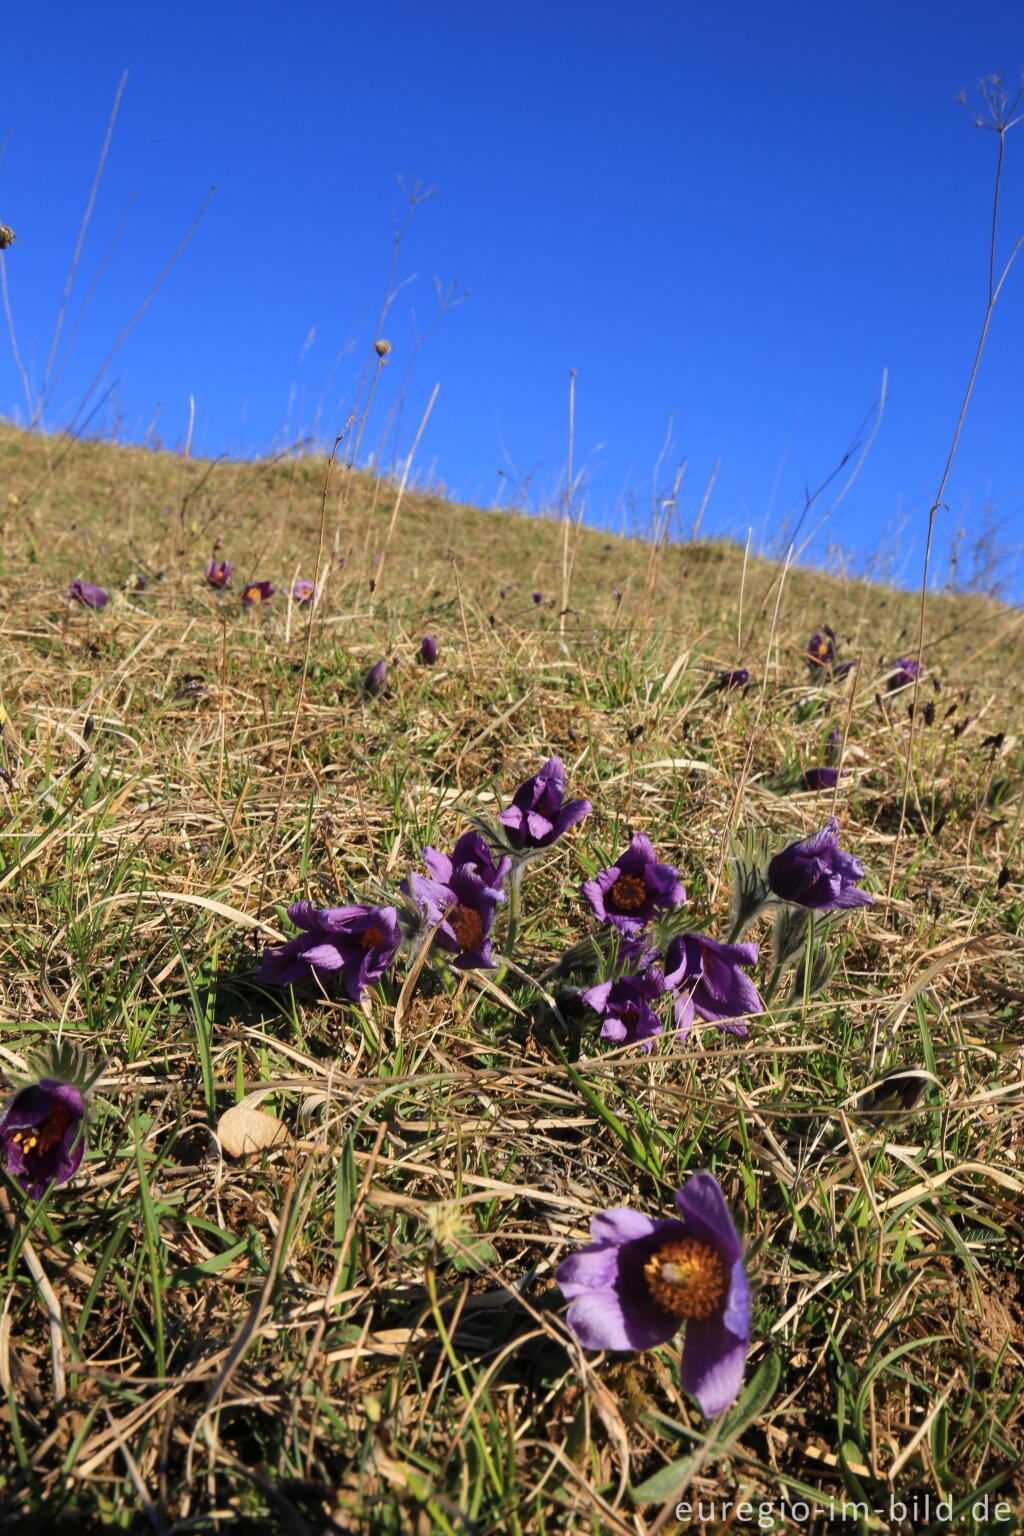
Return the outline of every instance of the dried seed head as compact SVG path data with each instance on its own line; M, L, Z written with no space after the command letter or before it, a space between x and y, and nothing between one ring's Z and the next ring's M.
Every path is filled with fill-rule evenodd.
M0 223L0 250L4 250L10 247L16 241L16 235L14 230L8 226Z
M385 339L381 338L375 341L374 346L376 354L381 358L385 358L391 351L391 343Z

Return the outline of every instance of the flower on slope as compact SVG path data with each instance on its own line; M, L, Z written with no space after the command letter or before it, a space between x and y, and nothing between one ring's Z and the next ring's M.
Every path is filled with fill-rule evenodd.
M865 873L859 861L838 847L838 822L830 817L824 828L810 838L792 843L771 859L767 872L768 883L774 894L784 900L822 912L871 904L872 896L855 888Z
M0 1118L0 1145L5 1157L7 1171L30 1197L38 1200L50 1186L66 1183L79 1167L84 1151L85 1101L81 1089L75 1084L46 1077L17 1091Z
M634 975L627 975L593 986L582 993L583 1000L603 1019L599 1037L613 1042L638 1044L644 1052L651 1049L649 1042L662 1033L662 1022L651 1006L651 1001L663 995L666 990L665 979L660 970L654 967Z
M109 600L109 595L106 590L97 585L76 579L71 581L67 595L69 599L83 606L96 610L100 610L106 606Z
M241 603L247 607L258 607L270 600L276 591L269 581L247 583L241 594Z
M511 805L500 814L498 819L504 828L508 846L516 850L536 850L549 846L592 811L592 804L584 798L564 803L565 773L561 758L553 755L532 778L524 782L516 791Z
M388 668L386 659L382 658L375 663L368 671L363 681L362 688L365 697L376 697L380 695L386 686Z
M715 684L716 691L726 691L744 687L750 682L750 673L748 668L737 668L720 673Z
M664 1344L686 1323L681 1366L682 1386L694 1395L707 1419L724 1412L735 1400L741 1387L750 1334L750 1298L739 1237L718 1183L710 1172L697 1172L674 1197L679 1217L658 1220L628 1208L614 1208L591 1219L591 1243L561 1262L555 1277L570 1304L565 1321L578 1342L587 1349L641 1350Z
M803 788L810 791L821 791L834 788L840 778L840 771L835 767L825 766L807 768L803 771L802 780ZM842 776L846 776L845 769Z
M831 668L834 658L835 650L834 643L835 637L832 631L826 627L824 630L817 630L811 634L808 641L806 653L806 658L812 670L816 668Z
M681 1038L687 1034L694 1014L731 1034L745 1036L749 1031L741 1019L764 1012L764 1004L753 982L744 970L757 964L759 947L755 944L725 944L698 933L677 934L669 943L665 957L665 981L668 988L676 992L675 1023Z
M420 660L426 665L433 665L437 658L437 646L435 638L427 633L421 640L419 650Z
M207 583L212 587L219 590L226 588L230 581L234 563L229 559L218 561L215 557L211 557L206 563L204 569L204 576Z
M317 590L313 581L306 578L297 578L294 582L291 595L294 604L308 607L314 604L317 594Z
M495 968L489 938L498 904L506 899L501 887L512 861L504 856L495 864L489 848L478 833L470 830L459 839L450 857L431 847L424 848L423 860L428 872L427 877L411 871L402 887L430 928L436 928L434 943L454 957L452 964L458 969Z
M917 660L900 656L893 665L887 684L887 691L892 692L908 686L922 673L921 663Z
M373 908L362 904L317 910L310 902L300 901L288 907L289 920L303 932L282 946L266 950L254 979L269 985L284 986L314 977L322 982L339 971L349 996L357 1002L369 985L382 977L392 964L402 941L397 912L393 907Z
M613 865L582 885L581 891L597 918L615 925L624 935L639 933L653 917L657 910L669 910L686 902L685 891L676 868L658 862L650 841L642 834L637 834Z

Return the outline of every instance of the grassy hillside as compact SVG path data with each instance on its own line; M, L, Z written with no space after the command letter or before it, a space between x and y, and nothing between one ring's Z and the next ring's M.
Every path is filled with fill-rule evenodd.
M8 1248L0 1282L0 1529L642 1533L680 1529L868 1530L902 1502L916 1531L1017 1529L1023 1511L1022 1066L1022 614L978 599L931 599L919 684L891 691L893 663L918 656L916 597L753 561L730 543L656 547L551 522L460 507L310 459L218 464L0 430L0 593L3 603L0 1064L13 1091L57 1040L101 1065L80 1169L36 1201L13 1176L0 1189ZM731 847L774 854L834 816L873 902L814 924L805 961L773 963L773 908L742 935L762 948L752 975L767 1005L742 1037L699 1020L678 1039L666 994L652 1050L608 1042L579 993L594 982L564 956L601 926L579 892L641 832L687 888L675 927L730 938ZM655 1349L598 1354L574 1338L554 1273L601 1210L626 1206L660 1219L696 1170L712 1171L741 1234L752 1295L751 1346L739 1403L707 1421L679 1378L680 1335ZM494 919L494 969L462 969L422 935L355 1003L339 985L268 986L254 977L263 950L294 935L288 904L393 906L427 845L449 852L474 817L494 817L553 754L594 810L525 870L516 932L505 900ZM807 664L808 635L829 625L853 670L840 681ZM233 1155L223 1114L241 1103L264 1113L247 1133L275 1144ZM76 578L109 592L99 612L67 599ZM804 770L840 767L835 789L806 791ZM314 607L288 601L294 579L318 576ZM228 590L203 580L209 558L234 562ZM893 1097L878 1080L901 1066L918 1074ZM249 609L239 594L264 579L278 590ZM742 666L750 682L719 691L720 674ZM363 680L384 659L388 681L375 695ZM436 664L418 659L423 635L436 638Z

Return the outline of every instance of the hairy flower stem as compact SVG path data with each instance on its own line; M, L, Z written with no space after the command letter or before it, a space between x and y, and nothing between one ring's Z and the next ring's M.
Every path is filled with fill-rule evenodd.
M525 864L518 860L514 860L508 879L507 894L507 917L506 948L510 953L515 946L520 910L521 885Z

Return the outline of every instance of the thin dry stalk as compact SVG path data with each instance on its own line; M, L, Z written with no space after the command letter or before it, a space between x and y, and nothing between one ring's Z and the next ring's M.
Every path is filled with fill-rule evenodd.
M88 199L72 257L56 319L54 333L35 408L30 418L29 429L33 430L39 423L48 395L51 378L64 319L88 227L91 220L100 183L110 149L115 123L129 73L125 70L120 78Z
M1018 237L997 281L995 280L999 198L1003 171L1006 133L1016 120L1012 115L1022 97L1020 92L1011 105L997 94L986 98L993 116L993 127L998 136L998 150L994 184L989 254L987 303L966 388L939 486L929 512L920 590L917 641L919 663L924 655L929 572L936 516L941 506L977 376L995 306L1007 278L1024 242L1024 234ZM913 770L913 748L917 729L920 674L920 669L913 678L912 709L904 765L904 772L898 828L892 849L887 884L887 894L891 895L896 875L896 863L904 831Z

